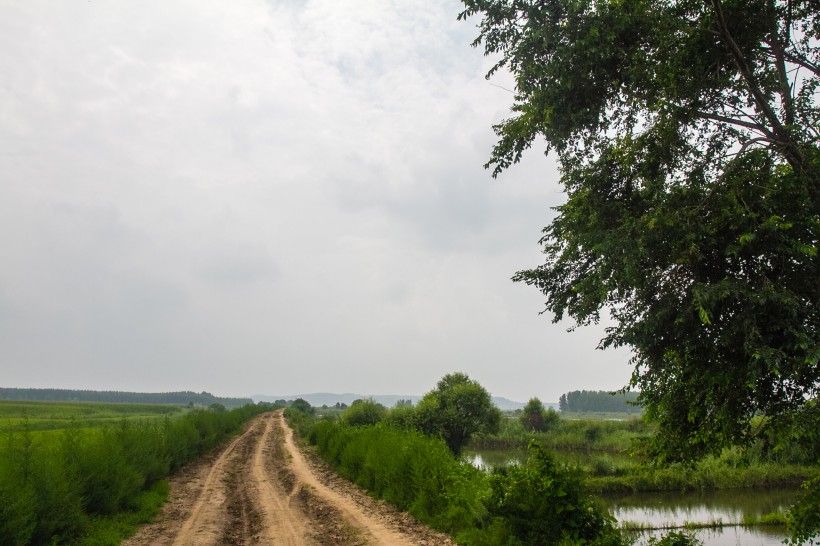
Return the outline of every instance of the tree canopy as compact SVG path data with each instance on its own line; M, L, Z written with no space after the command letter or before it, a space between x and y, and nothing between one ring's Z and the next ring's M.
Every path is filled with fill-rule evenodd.
M493 404L490 394L477 382L471 379L464 373L446 374L437 384L436 388L425 394L416 407L414 418L416 426L426 434L442 437L451 451L457 456L472 436L476 434L497 432L500 425L501 411Z
M820 3L816 0L465 0L461 17L480 16L476 44L498 60L488 75L507 68L517 82L511 116L494 127L499 139L486 166L496 175L516 162L541 137L557 156L567 197L541 238L546 263L517 273L513 280L533 285L546 296L546 310L558 321L568 315L578 326L597 322L604 310L615 320L599 346L630 346L634 352L631 385L640 391L639 402L661 426L656 446L669 459L697 456L730 444L745 444L768 426L794 425L807 403L816 400L820 379L820 263L817 252L820 229L820 113L818 89L820 82ZM752 416L764 415L763 427L752 428Z

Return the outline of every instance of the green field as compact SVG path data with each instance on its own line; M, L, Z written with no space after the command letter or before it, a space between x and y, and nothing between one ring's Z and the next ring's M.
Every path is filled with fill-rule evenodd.
M85 428L96 427L115 423L124 419L154 419L182 415L187 408L171 405L70 402L24 401L0 401L0 433L24 430L56 430L68 428Z

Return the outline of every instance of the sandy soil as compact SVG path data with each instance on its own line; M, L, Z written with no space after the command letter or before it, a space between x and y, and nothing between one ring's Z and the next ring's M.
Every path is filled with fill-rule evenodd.
M354 485L338 477L308 448L299 447L280 412L260 416L247 425L243 434L209 457L184 469L171 480L171 493L168 501L155 521L143 527L136 535L124 542L125 546L196 546L261 544L297 546L421 545L428 546L453 544L447 536L433 531L381 501L375 501Z

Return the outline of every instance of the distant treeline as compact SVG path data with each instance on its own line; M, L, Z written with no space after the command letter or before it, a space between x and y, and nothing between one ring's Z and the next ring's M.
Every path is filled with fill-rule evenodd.
M232 398L218 397L204 391L199 393L187 391L160 393L143 393L112 391L103 391L60 389L10 388L0 388L0 400L56 401L98 402L115 403L133 403L162 404L210 406L215 403L221 404L227 408L241 407L247 404L253 404L253 400L249 398Z
M619 393L613 394L607 391L591 391L583 390L581 391L572 391L562 395L559 399L559 407L562 412L607 412L630 413L642 413L642 407L633 404L637 399L638 393L633 392Z

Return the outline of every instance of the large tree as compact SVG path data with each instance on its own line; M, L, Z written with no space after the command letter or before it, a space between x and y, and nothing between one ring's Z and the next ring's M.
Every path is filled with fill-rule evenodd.
M436 388L427 393L417 405L414 416L417 427L427 434L442 437L454 455L459 455L466 444L474 434L493 433L499 431L501 412L493 403L490 395L485 388L465 374L457 372L445 375L437 384Z
M640 403L661 426L657 446L665 458L695 457L729 444L746 444L768 426L793 425L815 407L820 383L820 263L817 252L820 229L820 98L820 0L465 0L462 17L479 16L479 35L474 44L498 59L488 76L505 67L516 78L513 116L494 127L499 138L487 166L496 175L516 162L541 137L558 157L567 198L541 239L546 259L542 265L516 273L514 280L534 285L546 296L546 310L558 321L568 315L580 325L596 322L606 310L614 320L600 346L630 346L634 353L631 386L640 390ZM766 416L761 427L752 427L752 416Z

